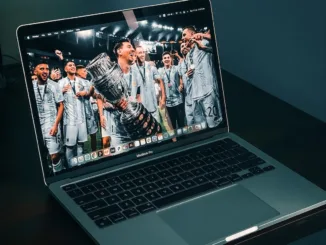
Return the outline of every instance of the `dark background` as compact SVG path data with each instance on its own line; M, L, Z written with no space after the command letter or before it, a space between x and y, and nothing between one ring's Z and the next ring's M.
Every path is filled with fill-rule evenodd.
M326 1L322 0L267 0L263 1L257 0L212 0L215 22L216 33L218 39L221 58L221 64L224 69L240 77L258 87L310 114L326 123L326 96L324 96L326 89L326 17L325 13ZM36 0L30 1L12 0L10 1L0 1L0 43L2 47L2 53L19 59L15 30L21 24L109 11L138 7L145 5L170 2L174 0L126 0L118 1L96 0L58 0L54 1L46 0ZM4 64L15 62L13 59L4 57Z

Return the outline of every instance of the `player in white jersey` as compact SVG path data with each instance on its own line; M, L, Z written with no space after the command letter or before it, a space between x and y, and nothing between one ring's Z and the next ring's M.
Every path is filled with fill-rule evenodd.
M216 72L213 63L213 59L212 48L210 44L211 36L209 32L205 33L196 33L194 26L188 26L183 28L182 39L186 44L187 46L191 48L186 57L186 62L189 68L193 70L192 89L192 94L194 118L196 123L202 121L202 114L210 128L218 126L222 122L221 104L220 106L218 87Z
M85 98L84 96L85 102L85 107L86 119L87 131L90 136L91 140L91 147L92 151L96 151L96 134L98 130L96 119L95 120L95 115L93 110L93 106L91 103L91 98L90 94L92 94L94 89L94 88L93 84L89 81L85 79L87 79L87 71L84 65L77 65L76 68L76 75L81 79L82 79L86 86L89 93Z
M162 60L165 67L159 69L158 71L164 83L165 88L166 100L166 106L170 120L174 129L186 126L185 125L185 115L182 92L183 88L183 84L182 80L179 75L179 70L178 66L172 65L172 58L170 52L164 52L162 56Z
M76 67L74 62L68 61L64 68L68 76L62 79L58 82L62 90L64 99L63 104L64 102L64 142L66 146L66 156L69 167L74 167L75 165L71 160L73 157L83 155L83 148L84 144L87 140L87 131L85 111L85 101L84 97L88 95L87 87L83 80L76 76Z
M159 84L159 86L162 92L162 96L159 103L162 108L165 104L166 97L165 96L164 84L160 76L156 67L151 65L149 62L145 61L145 52L142 46L137 46L135 51L137 59L137 62L133 66L135 77L131 86L134 86L140 89L140 99L138 99L153 116L160 123L160 119L156 94L155 89L155 83ZM134 93L137 89L132 89ZM132 94L133 97L136 94Z
M102 128L102 140L104 148L111 146L116 146L123 143L130 141L130 138L124 127L121 123L120 119L121 113L118 109L104 99L98 99L98 103L100 119L101 124ZM129 39L122 39L114 45L114 52L117 58L119 66L124 75L123 85L126 89L125 97L129 98L128 93L135 93L128 89L132 83L133 72L131 68L132 65L135 61L135 51ZM122 101L120 105L122 109L126 103Z
M63 113L64 107L63 102L63 98L61 90L58 85L58 84L49 79L49 67L47 63L43 61L39 61L36 65L34 72L35 77L36 75L36 80L33 81L33 87L38 110L38 113L43 136L43 139L46 146L51 157L52 165L54 173L62 170L63 165L59 153L61 149L60 138L60 133L61 135L59 124L61 120Z

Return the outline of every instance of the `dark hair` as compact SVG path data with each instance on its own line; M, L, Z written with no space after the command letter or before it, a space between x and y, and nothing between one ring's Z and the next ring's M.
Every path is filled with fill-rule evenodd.
M185 27L184 26L183 30L187 29L192 31L195 32L196 32L196 30L195 26L189 25Z
M64 66L65 68L67 64L71 62L75 64L75 62L71 60L68 59L68 60L64 62Z
M169 51L165 51L164 53L163 51L162 57L168 54L171 58L172 57L170 52Z
M48 62L46 60L42 59L37 59L36 61L35 59L34 66L34 70L38 65L43 64L47 64L48 66Z
M131 40L127 38L123 38L119 40L115 45L113 51L117 58L118 56L118 51L117 53L118 49L120 49L123 45L123 43L127 42L131 43Z
M83 65L77 65L76 68L76 70L83 69L87 68Z

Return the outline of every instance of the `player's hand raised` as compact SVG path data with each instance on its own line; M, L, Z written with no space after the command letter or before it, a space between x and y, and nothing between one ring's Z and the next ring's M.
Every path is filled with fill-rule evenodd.
M70 88L71 90L71 86L72 85L68 84L64 86L62 90L63 93L65 93L69 91Z

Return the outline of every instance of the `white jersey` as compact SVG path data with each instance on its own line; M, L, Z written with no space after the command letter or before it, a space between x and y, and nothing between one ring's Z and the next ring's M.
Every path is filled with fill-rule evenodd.
M216 91L217 83L216 73L213 64L213 55L210 51L200 49L196 44L188 53L186 59L186 63L189 68L192 64L194 67L194 73L192 83L192 100L199 100L208 96L214 91ZM202 40L202 44L206 46L206 47L210 47L210 43L207 39Z
M165 89L166 99L166 106L169 107L173 107L183 103L183 96L181 92L179 90L180 81L179 70L179 66L171 66L168 70L164 67L159 69L158 71L163 81Z
M135 80L135 85L140 88L140 92L141 100L142 103L149 112L155 112L157 109L158 104L157 101L155 89L155 80L161 78L156 67L154 67L148 62L146 60L143 66L138 66L137 64L133 65L134 75L135 75L134 82Z
M68 77L62 79L58 82L61 89L62 89L67 85L71 85L71 87L68 91L63 94L64 100L64 125L72 125L70 126L76 125L82 123L84 123L86 119L85 112L85 101L84 97L75 97L78 92L84 91L88 92L87 86L83 80L75 76L75 80L69 80Z
M33 87L36 101L37 105L39 118L43 133L43 135L47 133L53 126L57 117L57 104L63 101L63 96L60 88L57 83L49 79L44 85L39 85L37 80L33 80Z

